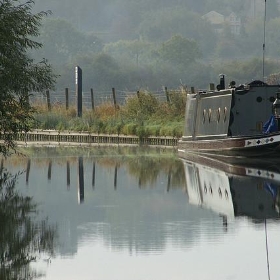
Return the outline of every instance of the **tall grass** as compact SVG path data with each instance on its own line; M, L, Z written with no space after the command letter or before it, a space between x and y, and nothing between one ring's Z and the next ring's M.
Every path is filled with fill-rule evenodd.
M36 112L34 116L34 120L33 129L48 129L76 131L87 131L92 133L105 134L113 134L136 135L140 137L155 136L166 136L181 137L183 132L184 116L185 111L186 93L182 91L169 92L169 102L161 102L152 94L148 92L139 92L138 96L128 97L124 105L118 106L108 103L101 104L93 110L83 110L83 117L76 117L76 108L70 107L67 111L62 105L53 105L51 111L47 110L46 106L35 104Z

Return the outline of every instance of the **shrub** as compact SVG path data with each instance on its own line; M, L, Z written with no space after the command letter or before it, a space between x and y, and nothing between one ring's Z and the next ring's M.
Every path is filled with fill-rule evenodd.
M141 123L145 120L146 120L154 114L155 114L158 109L159 105L159 103L155 96L154 96L150 93L143 92L139 92L136 96L130 97L126 100L126 103L123 107L122 111L122 115L127 119L134 120L140 123Z
M105 103L96 107L92 114L93 117L99 119L103 121L107 121L111 119L115 119L119 117L119 108L116 108L113 104L109 103Z
M139 137L156 136L172 136L177 137L181 135L183 125L185 105L185 93L176 91L170 93L170 103L166 102L159 102L157 98L150 93L144 92L140 92L136 95L128 98L126 104L121 106L116 107L110 103L105 103L96 107L94 111L85 109L81 118L76 117L76 108L71 107L67 110L58 104L53 106L51 111L47 111L46 106L41 105L36 107L37 111L33 128L65 130L82 131L88 131L94 133L120 134L129 135L138 135Z
M125 135L136 135L136 133L137 125L134 123L127 123L129 124L125 124L122 129L122 133Z

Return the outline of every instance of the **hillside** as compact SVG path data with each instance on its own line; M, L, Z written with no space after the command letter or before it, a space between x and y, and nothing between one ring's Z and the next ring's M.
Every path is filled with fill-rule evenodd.
M240 83L254 79L262 79L262 64L264 33L264 0L237 0L233 1L211 0L195 0L177 1L156 0L152 1L144 0L110 0L102 1L80 0L79 2L70 0L50 1L36 0L35 10L51 10L53 14L44 21L41 31L41 38L44 48L39 52L31 54L37 59L45 56L53 64L56 71L60 76L56 88L74 87L73 78L74 65L82 67L84 75L84 85L86 89L107 90L113 87L132 90L145 89L156 90L164 86L175 88L183 84L189 86L206 87L208 83L217 81L217 75L221 72L227 73L228 79L235 79ZM270 0L266 6L266 76L278 72L279 66L278 62L280 37L279 30L280 25L279 0Z

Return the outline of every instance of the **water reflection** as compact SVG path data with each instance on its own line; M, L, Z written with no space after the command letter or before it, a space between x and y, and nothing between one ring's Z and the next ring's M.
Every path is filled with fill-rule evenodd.
M132 254L139 253L147 254L160 252L165 249L167 241L172 238L178 246L187 246L188 240L185 235L184 228L191 227L192 221L185 221L184 215L187 198L184 187L185 183L183 164L172 151L138 152L111 153L105 156L98 151L92 155L84 151L80 154L66 156L50 149L49 155L42 155L43 151L36 151L29 157L10 159L4 164L15 170L20 169L28 169L28 179L25 183L27 188L21 188L21 191L33 196L43 208L43 212L48 214L51 220L59 225L60 235L62 241L58 250L61 254L70 255L77 253L78 243L89 238L93 241L101 238L106 246L117 249L128 249ZM166 196L168 192L174 193L175 197Z
M110 150L105 154L103 148L74 150L53 149L27 151L28 157L10 159L3 164L13 171L24 169L28 170L28 176L19 176L19 189L22 194L33 197L40 206L41 212L48 216L50 222L58 225L58 243L55 249L56 256L48 268L44 262L38 265L48 271L46 279L56 280L95 279L162 279L251 279L266 279L265 245L264 222L267 218L271 242L276 235L270 254L279 257L278 226L274 218L278 218L278 182L280 177L276 169L241 167L217 164L192 159L181 160L171 151ZM272 275L280 276L276 264L272 263Z
M248 164L246 165L234 165L221 161L197 155L189 155L189 158L183 159L186 179L186 187L190 203L199 206L215 211L224 217L224 221L228 218L232 218L238 216L245 216L249 217L256 222L260 220L275 218L279 218L280 194L280 172L276 166L261 165L257 166Z
M267 222L270 220L278 221L280 214L280 172L277 164L268 164L269 162L261 161L257 164L252 160L248 160L246 164L240 165L227 163L223 161L207 157L201 155L189 154L182 160L184 165L186 180L186 188L190 203L197 206L210 210L219 214L223 220L223 226L226 233L228 229L228 219L232 219L236 217L248 217L253 223L260 224L264 224L264 236L266 263L267 275L267 279L271 280L270 263L270 252L268 235Z
M34 202L31 197L20 195L15 189L18 179L19 174L13 175L3 167L2 162L0 170L0 251L0 280L34 279L40 276L45 272L35 270L30 267L31 263L37 260L44 254L48 262L54 253L55 229L49 225L46 219L40 220L36 219L37 213L37 206Z

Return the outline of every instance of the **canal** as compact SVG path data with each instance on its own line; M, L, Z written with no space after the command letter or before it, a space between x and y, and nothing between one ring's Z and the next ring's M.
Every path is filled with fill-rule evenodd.
M32 279L59 280L180 280L186 279L199 280L215 280L234 279L238 280L279 279L280 273L278 262L280 255L279 195L280 175L277 169L269 170L255 168L247 168L243 175L226 172L200 162L192 162L180 159L173 148L106 147L78 148L30 148L21 149L22 154L2 160L2 180L5 172L12 175L6 180L15 184L15 194L11 194L11 183L6 184L6 189L2 187L2 198L0 202L1 224L1 279ZM18 205L24 202L24 208ZM19 172L17 178L12 177Z

